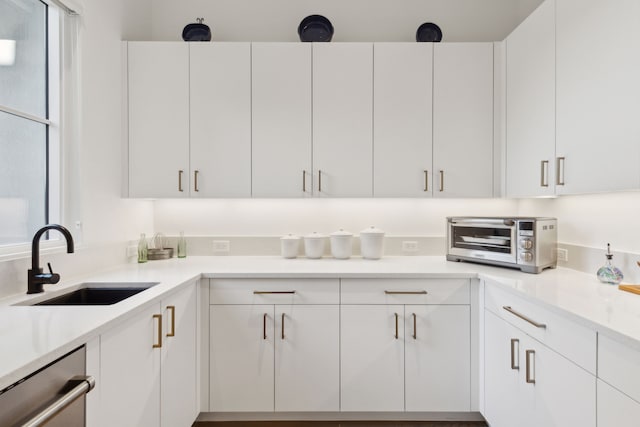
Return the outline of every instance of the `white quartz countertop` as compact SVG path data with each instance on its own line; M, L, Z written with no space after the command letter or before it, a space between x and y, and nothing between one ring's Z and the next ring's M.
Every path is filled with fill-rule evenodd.
M46 286L43 294L33 295L19 294L0 300L0 339L2 343L0 354L0 390L95 337L152 304L158 304L162 297L201 278L475 278L485 279L504 289L526 296L552 310L558 311L585 325L630 345L640 347L640 296L620 291L615 286L600 284L594 275L561 268L545 271L540 274L528 274L514 270L468 263L447 262L443 256L421 257L386 257L380 260L369 260L354 258L348 260L320 259L285 259L273 256L235 257L203 257L148 262L144 264L128 264L88 276L63 279L59 285ZM159 282L151 288L111 306L35 306L13 305L40 301L71 290L83 282Z

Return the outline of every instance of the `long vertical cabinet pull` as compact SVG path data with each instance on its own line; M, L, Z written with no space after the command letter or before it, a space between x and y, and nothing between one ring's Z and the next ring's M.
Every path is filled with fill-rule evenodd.
M565 185L564 177L565 173L564 174L565 157L559 157L557 158L556 171L556 185L563 186Z
M198 183L198 178L199 172L200 171L196 170L194 172L194 190L195 192L199 192Z
M264 313L263 318L263 340L267 340L267 320L268 314L266 313Z
M179 170L178 173L178 190L179 192L183 192L182 181L182 177L184 172L183 170Z
M394 336L396 340L399 338L399 328L398 323L399 317L398 313L394 313L395 319L395 334Z
M306 172L304 169L302 172L302 189L303 193L306 193Z
M175 306L171 305L172 306L167 306L167 310L171 312L171 327L170 331L165 335L168 337L174 337L175 335Z
M526 350L525 356L526 360L526 382L531 384L535 384L535 350Z
M540 185L542 187L549 187L548 178L548 169L549 161L547 160L542 160L541 163L541 175L540 180L541 178Z
M439 191L442 192L444 191L444 170L440 170L439 173L440 178L440 182Z
M424 190L422 191L427 192L428 192L429 183L428 176L428 170L424 170Z
M322 173L320 169L318 172L318 192L322 192L321 183L322 185L322 179L321 181Z
M284 340L285 338L285 313L282 313L281 318L281 339Z
M510 344L510 348L511 356L510 354L511 365L511 369L514 370L519 370L519 361L518 359L518 364L516 364L516 354L515 345L518 344L518 351L519 349L519 340L517 339L511 339Z
M154 314L152 317L157 320L157 342L153 344L152 348L161 348L162 346L162 315L160 314Z
M414 313L412 313L413 319L413 334L412 336L415 341L417 338L417 315Z

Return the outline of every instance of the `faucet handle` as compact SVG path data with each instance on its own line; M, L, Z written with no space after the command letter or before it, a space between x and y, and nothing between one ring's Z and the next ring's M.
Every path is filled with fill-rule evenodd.
M48 262L47 264L50 274L54 275L52 274L54 274L50 263Z

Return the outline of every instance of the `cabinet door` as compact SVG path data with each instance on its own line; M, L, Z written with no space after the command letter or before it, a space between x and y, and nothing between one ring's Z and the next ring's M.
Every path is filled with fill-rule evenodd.
M508 197L527 197L555 194L555 15L555 0L546 0L522 23L507 37L506 42L506 157L506 193Z
M372 197L372 122L373 46L367 43L313 44L313 145L314 191L316 195L334 197Z
M470 307L459 305L444 306L438 305L406 305L405 310L405 391L406 411L437 412L470 412L471 379L470 372L471 359L470 342Z
M636 427L640 418L640 403L632 399L601 380L597 380L597 427Z
M276 328L275 347L275 411L280 412L303 411L340 411L339 394L340 390L339 319L339 305L315 305L283 306L277 305L275 323Z
M163 333L164 332L161 363L161 425L165 427L182 426L188 426L192 424L198 415L196 392L197 375L196 352L196 316L197 312L196 299L196 285L192 285L187 288L161 301L164 322Z
M249 43L217 43L189 43L190 53L190 130L191 137L190 156L192 178L191 193L192 197L251 197L251 51Z
M341 411L404 411L404 307L400 305L341 305Z
M210 412L274 411L274 346L274 305L216 305L210 307Z
M160 306L156 304L121 325L110 330L101 335L100 348L100 426L160 426L161 349L153 346L158 343L158 335L161 323L153 316L160 313Z
M311 44L277 43L252 43L252 193L254 197L296 197L311 196L313 192L312 178L311 149L311 115Z
M187 197L189 193L189 53L187 43L163 42L128 42L128 98L129 162L129 197Z
M489 311L485 309L485 353L484 357L485 399L485 409L483 415L492 427L509 427L518 426L525 427L529 426L531 416L529 403L532 399L532 388L526 389L520 373L525 368L524 361L520 356L523 344L521 334L506 322Z
M636 0L557 0L557 156L565 159L560 172L560 181L565 185L557 185L557 194L569 194L634 189L640 187L640 170L637 166L640 155L640 122L637 115L640 108L640 55L635 54L640 50L640 3Z
M442 43L434 45L434 71L433 152L434 159L433 168L435 176L434 197L493 197L493 47L492 43Z
M374 167L374 197L430 197L432 193L432 94L433 43L374 43Z
M527 337L523 343L521 357L523 368L521 374L521 380L529 389L534 390L534 397L530 413L533 426L571 426L596 427L596 380L594 376L539 342ZM536 384L526 383L527 364L529 366L530 376ZM527 351L535 351L527 355Z

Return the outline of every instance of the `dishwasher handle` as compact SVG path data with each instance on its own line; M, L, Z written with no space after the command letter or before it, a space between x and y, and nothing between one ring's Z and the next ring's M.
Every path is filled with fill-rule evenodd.
M63 390L64 394L36 415L23 424L22 427L36 427L41 426L48 422L65 408L79 398L91 391L95 386L95 379L91 376L75 376L68 381Z

